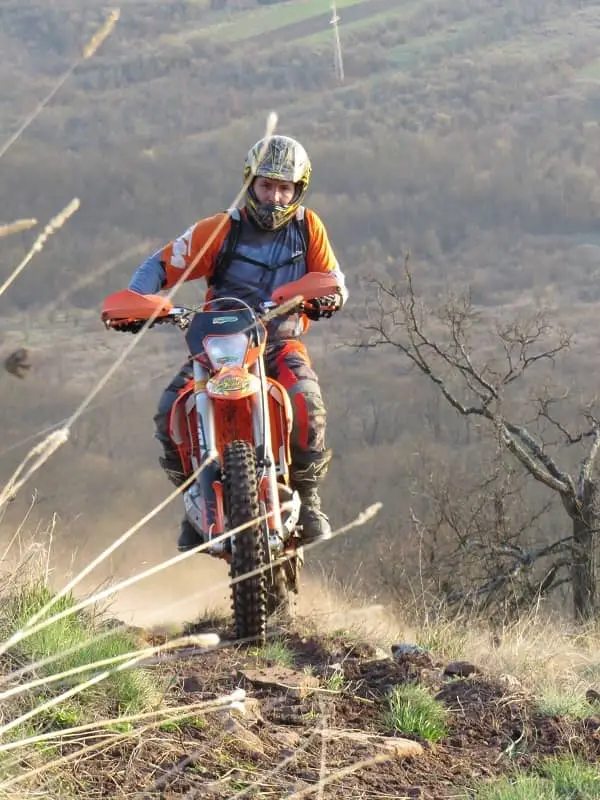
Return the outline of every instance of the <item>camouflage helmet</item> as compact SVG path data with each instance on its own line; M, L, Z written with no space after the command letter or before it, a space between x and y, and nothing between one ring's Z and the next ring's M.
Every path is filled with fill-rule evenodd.
M247 190L245 204L249 216L263 229L274 230L283 226L294 216L307 191L312 170L310 160L303 146L293 138L280 135L274 135L256 142L249 150L244 164L244 182L252 180ZM293 182L297 189L290 204L259 203L253 188L253 180L257 177Z

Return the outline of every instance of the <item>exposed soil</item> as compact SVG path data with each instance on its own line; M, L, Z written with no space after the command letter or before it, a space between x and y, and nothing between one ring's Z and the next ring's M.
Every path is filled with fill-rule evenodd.
M178 798L213 800L242 797L258 798L325 797L331 800L403 798L444 799L466 797L479 780L534 767L542 757L576 754L592 764L600 758L600 715L581 721L543 717L535 712L530 699L509 679L498 681L477 672L465 678L450 678L444 673L447 666L425 653L387 655L367 644L357 644L338 637L303 637L297 634L288 638L287 647L294 653L294 664L285 666L266 663L245 647L229 648L169 664L174 680L170 701L190 703L216 698L239 687L246 689L246 715L229 712L214 713L167 730L158 731L94 757L79 769L83 797ZM450 711L450 734L436 745L421 740L421 753L406 755L400 746L407 737L382 729L380 721L388 688L411 680L428 686ZM327 679L333 672L343 673L343 688ZM317 786L321 776L328 782L320 796ZM395 752L389 742L399 744Z

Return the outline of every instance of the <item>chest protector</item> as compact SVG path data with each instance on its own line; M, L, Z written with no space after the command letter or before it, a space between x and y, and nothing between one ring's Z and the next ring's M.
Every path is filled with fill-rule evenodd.
M245 301L255 309L263 302L270 299L274 290L287 283L303 277L307 271L306 259L308 242L308 236L304 207L300 207L292 220L281 229L274 231L261 230L243 217L239 209L232 209L230 230L217 258L214 271L208 282L212 298L232 296ZM296 338L302 331L302 321L296 312L277 318L268 323L269 338Z

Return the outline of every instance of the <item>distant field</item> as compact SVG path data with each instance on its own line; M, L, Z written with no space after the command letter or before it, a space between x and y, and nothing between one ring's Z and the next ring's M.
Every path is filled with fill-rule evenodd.
M525 26L525 32L505 39L501 19L505 13L504 9L489 10L484 13L475 13L460 21L455 21L442 29L414 37L409 36L406 44L387 49L391 69L410 69L423 53L424 49L441 48L449 55L476 51L480 54L497 54L504 59L512 57L533 59L568 49L574 35L580 36L585 30L600 25L600 13L597 8L591 7L560 21L558 28L554 22L539 25ZM299 41L304 45L315 47L330 46L332 39L331 12L331 0L296 0L263 7L255 10L218 15L219 21L203 29L201 33L217 41L259 44L270 47L279 42ZM337 0L336 5L340 19L340 32L343 47L345 34L355 34L365 28L384 23L388 20L402 18L408 19L419 11L421 4L416 0ZM600 82L600 60L591 63L579 72L579 80L591 82Z
M419 2L399 3L387 3L387 7L379 11L375 11L373 0L368 3L369 8L363 3L350 9L346 13L340 14L340 37L347 32L355 32L367 26L380 24L391 18L406 18L418 10ZM302 44L318 45L331 41L331 27L322 27L317 33L302 34L293 38L301 39ZM356 14L359 10L363 12L358 18ZM307 19L307 24L314 21Z
M208 27L205 32L223 41L237 41L251 39L265 35L269 37L275 31L284 41L298 38L320 31L324 25L328 29L332 13L330 0L304 0L300 2L292 2L273 5L254 11L236 14L231 20ZM338 12L345 8L359 11L360 18L367 17L383 8L392 9L398 6L398 0L337 0L336 5ZM349 12L345 13L344 19L350 19ZM303 34L305 24L307 28Z

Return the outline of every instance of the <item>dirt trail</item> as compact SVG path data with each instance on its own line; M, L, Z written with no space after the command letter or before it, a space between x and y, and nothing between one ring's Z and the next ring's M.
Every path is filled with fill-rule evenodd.
M147 628L178 627L182 624L196 619L208 610L215 612L228 613L230 606L227 587L223 585L227 580L227 566L210 558L199 556L188 560L122 591L117 595L111 605L110 613L127 624Z
M231 603L228 585L228 569L225 563L207 556L198 556L190 559L160 574L122 591L111 604L110 613L128 624L146 628L177 628L210 613L226 616L230 614ZM393 617L382 606L348 602L316 576L303 575L300 595L296 599L296 612L303 618L310 618L325 633L343 629L350 629L372 639L394 640L401 633Z
M325 797L331 800L354 798L418 798L436 800L464 797L480 780L535 767L539 760L554 755L577 756L594 765L600 756L600 718L579 721L539 716L525 693L511 683L478 673L462 678L452 677L452 667L430 654L392 654L349 636L317 634L290 630L285 639L286 664L276 661L249 648L231 647L172 664L170 703L189 703L212 699L242 687L246 692L246 713L226 712L200 717L191 715L179 724L104 753L87 766L86 797L200 798L204 800L232 800L239 797ZM394 732L383 721L389 690L407 683L426 685L448 711L448 734L434 745L409 732ZM319 780L327 781L323 793L319 794ZM225 630L219 633L226 639L231 635ZM115 780L121 789L114 795Z

